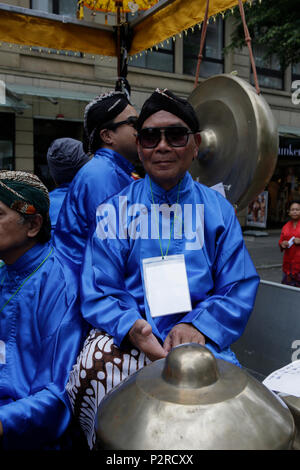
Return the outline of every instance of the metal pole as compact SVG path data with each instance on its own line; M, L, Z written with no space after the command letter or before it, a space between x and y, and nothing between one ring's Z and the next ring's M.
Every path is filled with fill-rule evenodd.
M121 36L121 30L120 32L121 27L120 22L121 22L120 17L120 10L123 4L122 0L118 1L116 1L117 13L117 70L118 78L120 78L121 74L121 39L120 34Z

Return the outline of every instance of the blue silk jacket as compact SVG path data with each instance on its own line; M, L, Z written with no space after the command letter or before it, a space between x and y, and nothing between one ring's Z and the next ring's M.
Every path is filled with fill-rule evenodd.
M57 441L67 428L71 415L65 388L69 372L76 361L86 330L79 310L77 293L70 280L70 275L56 255L50 243L36 245L19 258L13 265L3 265L0 270L0 346L0 420L3 424L4 434L2 442L4 449L32 449L57 448ZM14 297L12 296L30 274L46 259L39 268L24 284Z
M52 233L54 232L59 213L64 200L70 185L70 183L66 183L64 184L59 186L49 193L50 201L50 206L49 213L51 224L52 229Z
M81 168L75 176L71 184L61 209L54 234L53 242L61 256L70 264L74 272L80 272L83 254L90 227L94 223L96 208L103 200L121 191L122 189L133 181L131 174L133 170L133 166L123 157L119 154L109 149L100 149L95 154L93 158Z
M167 192L153 182L151 190L149 177L135 182L123 190L120 194L108 199L97 209L97 228L86 249L82 275L82 311L86 320L95 327L102 329L113 336L116 344L120 346L129 330L137 319L144 318L151 324L154 334L163 342L174 325L181 322L190 323L206 336L208 346L217 356L235 363L236 359L229 346L241 336L253 307L259 282L259 278L244 243L240 226L231 204L220 194L213 190L193 181L188 172L179 185ZM152 257L159 257L161 253L160 241L164 255L169 244L169 255L184 254L192 306L192 310L188 313L168 315L152 318L144 294L143 284L142 259ZM181 208L174 217L168 208L177 201ZM164 208L165 212L153 214L154 203L157 211L159 207ZM159 225L161 241L157 236L155 220ZM174 220L174 229L170 237L171 226ZM195 209L200 213L197 220Z

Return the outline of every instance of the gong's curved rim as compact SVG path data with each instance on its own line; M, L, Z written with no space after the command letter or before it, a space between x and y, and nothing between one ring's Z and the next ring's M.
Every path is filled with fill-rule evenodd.
M188 101L193 105L199 120L203 137L208 130L215 132L216 138L215 153L205 152L200 155L200 159L195 160L190 167L190 172L199 182L209 186L222 182L229 189L226 193L227 199L239 209L245 207L258 193L262 191L272 175L277 161L278 138L277 127L272 113L268 105L262 96L258 95L254 87L241 78L226 74L211 77L201 83L188 97ZM218 110L215 103L222 103Z

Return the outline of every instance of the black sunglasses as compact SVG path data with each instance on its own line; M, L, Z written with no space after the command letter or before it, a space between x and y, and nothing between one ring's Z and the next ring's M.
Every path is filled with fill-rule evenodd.
M163 134L168 144L172 147L182 147L186 146L189 138L189 134L195 134L187 128L182 126L171 126L167 127L152 127L141 129L138 135L138 139L140 143L143 148L154 148L158 145L162 138L162 134Z
M107 125L107 129L114 130L123 125L129 125L135 128L136 128L137 119L139 119L135 116L130 116L129 118L123 121L116 122L112 122L108 124Z

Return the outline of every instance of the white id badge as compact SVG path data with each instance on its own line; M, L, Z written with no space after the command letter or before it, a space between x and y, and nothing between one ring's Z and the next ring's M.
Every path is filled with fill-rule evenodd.
M185 262L184 254L172 255L163 259L160 257L148 258L143 260L143 268L145 292L150 311L152 317L162 316L177 313L188 312L192 309Z

